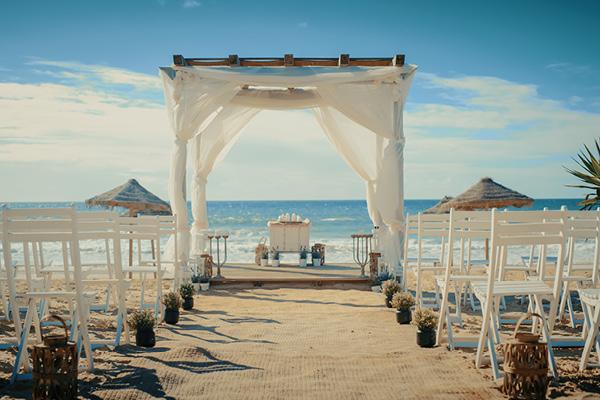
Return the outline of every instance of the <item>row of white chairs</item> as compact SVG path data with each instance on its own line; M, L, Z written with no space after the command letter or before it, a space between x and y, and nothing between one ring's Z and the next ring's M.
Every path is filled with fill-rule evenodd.
M568 211L564 208L559 211L452 211L444 215L420 215L407 219L407 235L417 235L417 257L410 258L407 253L409 236L405 237L405 269L415 271L418 306L425 306L420 286L425 271L433 272L436 286L435 304L441 310L437 332L438 344L447 341L449 349L460 347L477 347L476 367L484 365L484 352L488 352L495 377L501 376L494 346L501 342L501 328L504 323L514 321L502 318L501 312L507 298L528 299L528 311L544 316L542 320L534 318L531 330L538 332L548 344L550 365L553 375L557 375L553 348L584 346L579 369L588 367L593 347L600 358L600 342L598 338L598 327L600 323L599 241L600 229L600 211ZM478 337L457 337L452 332L453 324L462 324L460 309L469 297L478 298L482 311L482 324ZM564 318L566 310L572 327L578 326L571 298L572 292L578 293L582 304L584 318L580 333L572 336L558 335L555 322ZM422 241L432 237L440 239L438 257L426 260L422 256ZM489 243L489 257L473 258L473 247ZM578 252L582 245L594 248L587 260L581 258ZM451 292L454 296L454 313L450 312ZM521 253L516 264L515 257L509 257L509 252Z
M162 312L161 305L162 288L166 269L170 263L174 272L174 285L178 283L179 263L177 259L165 260L161 253L161 238L172 235L177 250L175 216L146 216L138 218L120 217L115 211L89 211L79 212L72 208L3 209L0 228L2 259L0 265L2 292L2 304L5 318L13 321L15 336L6 346L17 346L17 352L11 382L23 376L28 377L31 368L27 351L28 345L41 340L42 318L50 313L62 312L69 324L71 339L77 342L79 350L86 356L80 358L88 371L93 368L93 348L100 346L119 346L124 333L125 342L129 343L127 320L126 293L132 282L131 278L140 278L142 291L151 277L154 281L156 293L151 304L145 304L143 295L140 307L152 306L157 317ZM102 311L115 318L116 328L113 339L94 339L90 333L90 319L92 311ZM103 249L105 258L102 262L86 260L83 247L90 242ZM137 266L123 261L123 243L138 244ZM151 243L154 255L144 260L142 253L142 242ZM51 247L60 253L60 261L47 262L47 250ZM16 261L13 256L20 252L22 258ZM35 335L31 338L30 331L33 326Z

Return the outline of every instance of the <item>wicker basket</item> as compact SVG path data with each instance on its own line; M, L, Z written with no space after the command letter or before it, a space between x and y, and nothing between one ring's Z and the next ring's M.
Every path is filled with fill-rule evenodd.
M535 313L528 313L520 318L515 327L513 337L504 347L504 381L501 389L503 393L512 399L545 399L549 381L548 374L548 351L547 344L539 342L540 336L536 334L522 332L518 332L520 326L523 321L528 318L534 316L540 318L543 322L543 317Z
M55 320L60 322L64 329L64 335L48 335L44 336L42 331L42 344L34 345L32 354L33 362L33 399L77 399L77 391L78 355L77 353L76 344L68 341L68 332L66 324L64 320L58 316L53 315L42 320Z

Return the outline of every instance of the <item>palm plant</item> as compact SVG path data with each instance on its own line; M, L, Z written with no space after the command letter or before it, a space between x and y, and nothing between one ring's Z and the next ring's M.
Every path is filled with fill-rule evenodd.
M599 155L595 156L586 144L583 150L578 155L579 160L574 158L574 160L584 171L578 171L565 167L566 171L578 178L585 184L577 185L568 185L566 186L577 188L590 189L594 191L587 194L582 202L577 204L582 207L583 210L590 210L596 206L600 206L600 140L596 138L595 143L596 150Z

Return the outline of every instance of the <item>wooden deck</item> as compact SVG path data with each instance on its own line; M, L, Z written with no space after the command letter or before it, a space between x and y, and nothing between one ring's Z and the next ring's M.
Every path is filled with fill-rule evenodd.
M369 279L360 276L360 268L353 264L329 264L318 267L309 266L305 267L289 264L283 264L278 267L262 267L255 264L233 263L225 266L221 269L222 279L213 279L211 285L216 286L239 287L307 287L364 288L369 288Z

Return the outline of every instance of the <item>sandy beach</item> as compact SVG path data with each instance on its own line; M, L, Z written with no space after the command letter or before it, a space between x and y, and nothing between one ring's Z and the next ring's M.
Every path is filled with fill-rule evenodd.
M277 289L214 289L195 296L195 310L183 312L178 326L161 325L157 328L157 346L151 350L128 345L121 346L115 350L101 349L95 351L96 369L91 373L80 373L80 394L82 398L105 399L199 398L220 399L364 399L405 398L423 399L438 398L476 399L503 398L491 376L489 368L475 370L472 351L449 351L444 347L421 349L415 343L415 327L411 325L397 325L393 311L384 307L382 295L368 290L355 290L281 288ZM578 357L576 351L571 357L559 357L562 382L548 392L553 397L598 398L600 375L596 369L582 374L576 373ZM7 398L30 398L31 383L23 382L11 387L7 383L15 351L1 351L0 356L0 392ZM474 329L478 321L477 313L469 313L466 329ZM139 292L133 289L127 299L130 310L135 307ZM106 317L95 318L93 325L101 326ZM4 324L2 337L8 332Z

